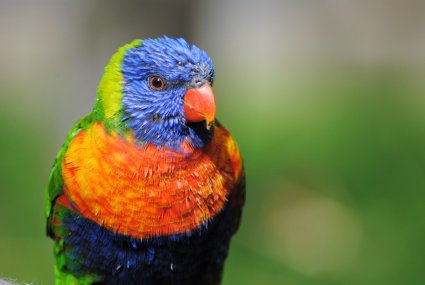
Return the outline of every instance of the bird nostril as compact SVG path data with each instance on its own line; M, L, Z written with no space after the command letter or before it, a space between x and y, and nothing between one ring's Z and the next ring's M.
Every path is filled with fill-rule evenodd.
M193 88L198 88L205 84L207 81L203 78L198 78L200 77L196 78L192 79L192 80L189 86Z

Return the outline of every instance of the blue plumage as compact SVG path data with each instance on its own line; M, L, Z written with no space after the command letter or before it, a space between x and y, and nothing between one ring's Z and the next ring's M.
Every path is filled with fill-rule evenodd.
M211 86L214 79L214 70L211 60L205 52L181 39L162 38L134 42L121 48L112 58L101 82L94 112L75 125L58 156L52 171L48 188L47 233L55 240L56 284L151 285L219 285L231 237L237 231L245 198L245 175L239 149L227 130L215 120L216 104Z
M76 212L65 208L61 209L64 213L61 223L63 242L68 247L62 252L58 254L69 261L62 270L72 272L77 278L94 272L103 278L94 284L112 285L129 284L158 285L201 285L218 284L221 278L224 262L228 252L229 240L236 230L239 224L241 213L241 208L228 203L220 213L212 219L198 228L188 233L145 239L138 239L125 235L117 234L83 217ZM234 197L233 202L244 202L243 194L244 180L241 181L232 194L240 197Z
M208 140L208 134L204 132L196 132L201 128L195 124L186 124L183 107L185 94L188 88L208 82L212 84L214 77L214 70L212 62L206 52L193 45L191 47L184 39L173 39L166 37L145 40L141 46L129 50L124 57L122 65L122 72L124 77L123 118L128 128L134 129L136 137L141 141L178 150L182 141L186 141L194 147L203 147ZM149 85L149 78L156 75L162 76L166 83L165 88L160 91L153 91Z

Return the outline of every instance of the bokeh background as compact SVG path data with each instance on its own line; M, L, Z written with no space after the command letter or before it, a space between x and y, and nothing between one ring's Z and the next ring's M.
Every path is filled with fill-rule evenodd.
M90 111L104 66L116 48L133 39L165 35L184 38L208 51L216 66L215 92L218 102L218 116L238 141L244 157L248 179L247 202L240 231L233 241L222 284L295 284L299 285L382 284L424 284L425 255L425 1L366 0L284 1L271 0L253 1L232 0L204 1L14 0L0 0L0 276L41 285L53 284L53 243L44 236L44 191L52 162L73 122Z

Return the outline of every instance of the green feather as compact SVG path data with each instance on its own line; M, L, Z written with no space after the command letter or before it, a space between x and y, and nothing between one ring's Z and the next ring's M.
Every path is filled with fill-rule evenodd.
M57 266L55 269L55 274L56 280L55 284L58 285L89 285L94 283L95 282L100 280L100 279L93 275L87 275L78 277L78 278L69 273L62 272Z
M56 158L50 174L47 190L47 195L46 212L48 232L49 232L49 221L52 210L52 206L56 198L63 193L62 161L70 143L79 132L86 129L95 121L102 122L108 131L114 130L121 134L127 130L119 119L121 111L121 107L123 83L123 76L121 70L121 65L126 52L130 49L141 45L142 40L134 40L134 41L121 47L112 57L108 64L105 68L105 72L99 84L96 101L93 111L75 124L69 133L63 145Z
M53 237L53 233L60 236L67 233L61 232L61 226L54 226L51 220L53 216L61 220L67 209L61 206L53 208L55 201L63 192L62 162L70 144L77 134L81 131L87 130L96 122L101 122L109 133L112 129L120 134L124 134L127 130L120 119L122 108L121 100L122 102L123 76L121 70L121 66L126 52L132 48L141 45L141 40L135 40L119 49L112 57L108 64L105 68L105 72L99 85L95 105L92 112L74 124L66 139L57 155L51 171L47 187L46 196L46 225L47 233ZM56 263L55 267L56 275L56 285L88 285L101 280L95 275L74 276L62 269L76 260L66 260L67 254L64 254L63 239L56 240L55 249Z
M49 221L52 211L52 206L55 199L63 193L62 163L63 157L66 152L68 148L70 143L73 139L80 131L88 128L93 122L93 116L91 112L90 114L80 120L76 123L68 134L67 138L61 148L56 158L54 163L50 174L46 194L47 192L46 198L47 202L45 215L46 214L48 231L49 233Z
M122 109L123 85L122 62L126 53L128 50L141 45L142 41L140 40L134 40L134 41L121 47L111 58L105 68L105 72L101 80L98 88L96 102L93 111L95 119L102 122L107 130L127 130L120 119Z

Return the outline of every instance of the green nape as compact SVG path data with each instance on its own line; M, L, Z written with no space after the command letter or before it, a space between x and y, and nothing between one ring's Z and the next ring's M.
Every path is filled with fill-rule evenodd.
M126 53L128 50L141 45L142 41L138 39L119 48L117 52L113 55L105 68L105 72L98 87L96 102L95 106L93 110L94 116L95 119L104 123L107 129L122 127L121 123L119 119L121 112L123 92L122 94L123 86L123 75L121 70L122 66L122 62Z

